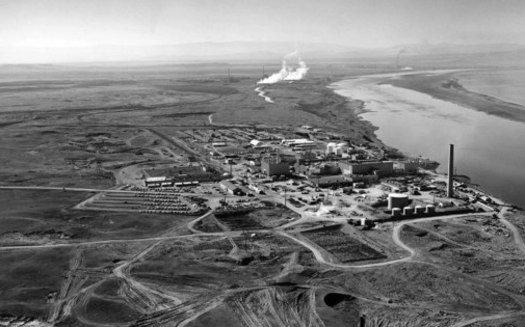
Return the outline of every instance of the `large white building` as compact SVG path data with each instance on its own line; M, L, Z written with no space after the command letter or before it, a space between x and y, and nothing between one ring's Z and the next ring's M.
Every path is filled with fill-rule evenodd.
M301 139L284 139L281 141L281 145L282 144L289 147L298 146L312 145L316 144L312 141L308 139L303 138Z

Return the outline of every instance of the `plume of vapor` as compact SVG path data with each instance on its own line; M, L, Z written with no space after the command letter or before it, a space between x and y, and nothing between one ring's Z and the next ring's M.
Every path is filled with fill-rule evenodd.
M271 84L276 83L282 81L295 81L303 79L306 75L309 69L309 68L306 64L301 58L296 51L294 51L284 57L281 70L279 72L275 73L268 77L258 81L258 84Z
M400 56L401 54L406 52L406 48L401 48L399 52L397 53L396 60L396 67L399 68L399 62Z

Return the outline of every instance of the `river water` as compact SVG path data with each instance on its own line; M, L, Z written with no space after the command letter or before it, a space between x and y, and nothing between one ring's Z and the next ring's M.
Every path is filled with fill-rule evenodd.
M525 124L504 119L459 106L455 104L433 98L426 94L389 85L377 85L379 79L384 79L385 75L372 75L336 82L332 86L338 94L354 99L362 100L366 111L361 116L379 128L376 134L384 143L394 147L409 155L427 157L440 162L439 172L445 172L447 168L448 144L455 144L455 161L456 173L470 176L473 183L480 184L486 191L507 201L525 208Z

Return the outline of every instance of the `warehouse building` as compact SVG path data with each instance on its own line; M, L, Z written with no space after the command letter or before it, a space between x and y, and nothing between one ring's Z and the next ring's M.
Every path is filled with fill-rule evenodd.
M231 181L224 180L220 182L220 187L226 192L233 195L243 196L250 193L250 191L245 187L244 186L232 183Z

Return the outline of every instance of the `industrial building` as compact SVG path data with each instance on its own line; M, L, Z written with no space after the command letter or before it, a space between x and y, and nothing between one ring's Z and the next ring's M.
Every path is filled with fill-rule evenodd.
M390 176L394 174L394 162L390 161L376 161L374 162L360 162L356 163L346 162L339 162L339 166L345 175L369 175L386 176Z
M340 187L352 185L353 181L350 177L342 175L331 175L325 176L317 175L313 175L308 177L311 184L316 187L329 187L336 186Z
M245 187L244 186L232 183L231 181L224 180L220 182L220 186L224 191L230 193L228 194L243 196L250 193L250 191Z
M161 176L157 177L149 177L144 180L144 182L145 186L149 188L170 187L186 187L197 186L200 184L199 181L190 181L180 182L182 181L176 182L173 178L169 178L164 176Z
M302 146L312 146L316 144L312 141L308 139L303 139L305 138L301 139L284 139L281 141L281 145L282 144L289 147Z
M336 175L341 174L341 170L336 163L321 163L306 165L300 163L296 163L295 168L295 172L299 174L310 175Z
M409 199L408 195L404 194L392 193L388 195L388 209L393 210L391 209L398 208L403 208L409 205Z
M338 143L331 142L327 144L326 149L326 155L342 156L343 154L348 152L348 145L346 142L342 142Z
M417 162L407 161L401 161L397 162L394 162L394 170L397 172L409 174L416 174L418 171L419 165Z
M279 175L283 175L287 176L290 175L290 163L283 161L282 162L280 156L276 157L266 157L261 159L261 172L269 177Z
M164 182L176 183L183 182L192 182L196 181L201 182L216 181L220 180L220 175L214 172L207 171L205 167L201 165L190 165L188 166L176 166L163 168L149 169L144 169L143 171L145 178L145 182L146 184L150 183L161 182L161 179Z

